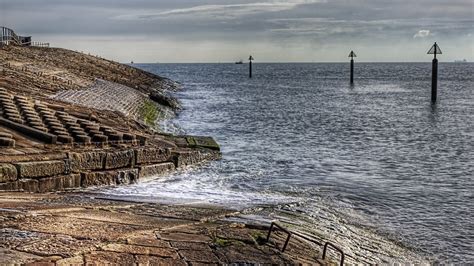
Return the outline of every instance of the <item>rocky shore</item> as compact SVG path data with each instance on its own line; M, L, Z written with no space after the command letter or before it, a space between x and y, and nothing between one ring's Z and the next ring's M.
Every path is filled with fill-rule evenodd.
M242 213L231 209L199 206L152 204L98 198L82 190L87 187L124 185L158 177L188 166L220 158L219 146L211 137L193 136L176 136L159 132L154 124L164 113L179 110L179 103L166 93L176 89L176 84L169 80L126 65L82 53L55 48L21 47L11 45L0 48L0 265L38 263L49 265L93 264L186 265L241 263L263 264L316 263L321 248L305 242L291 241L285 253L280 252L286 235L276 231L269 242L265 237L269 225L254 225L228 220Z

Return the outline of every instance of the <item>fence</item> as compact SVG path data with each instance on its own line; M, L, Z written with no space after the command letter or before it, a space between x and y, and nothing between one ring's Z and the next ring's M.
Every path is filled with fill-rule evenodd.
M0 46L14 44L24 46L45 47L49 47L50 45L49 43L41 42L33 42L31 41L31 37L23 37L16 35L16 34L12 29L5 27L0 27Z

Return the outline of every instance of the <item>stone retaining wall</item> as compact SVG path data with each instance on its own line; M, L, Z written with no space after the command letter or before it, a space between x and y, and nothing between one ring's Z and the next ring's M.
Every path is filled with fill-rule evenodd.
M118 150L98 150L79 152L67 152L65 158L57 160L24 161L0 163L0 191L50 192L55 191L60 191L82 187L127 184L136 182L143 178L156 177L186 166L208 160L218 159L221 155L218 151L206 149L179 149L148 147L141 147Z

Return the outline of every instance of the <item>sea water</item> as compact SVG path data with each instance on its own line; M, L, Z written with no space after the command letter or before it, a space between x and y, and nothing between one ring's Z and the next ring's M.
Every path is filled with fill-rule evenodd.
M474 75L474 64L439 63L438 102L431 105L431 62L423 63L355 63L355 85L349 85L349 64L330 63L298 64L254 64L253 79L248 79L248 65L224 64L142 64L137 67L182 83L182 89L174 94L183 103L183 110L173 119L160 125L165 131L184 134L213 136L221 146L223 159L204 166L150 182L103 190L107 194L140 196L144 198L170 198L238 207L298 202L298 210L336 230L341 217L357 225L373 229L379 234L388 236L441 262L474 262Z

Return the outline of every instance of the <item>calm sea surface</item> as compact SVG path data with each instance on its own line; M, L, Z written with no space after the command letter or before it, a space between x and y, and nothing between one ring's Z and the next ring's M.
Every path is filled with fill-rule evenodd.
M440 261L463 262L474 262L474 64L441 63L439 69L439 103L430 105L431 76L431 63L406 64L390 63L356 64L355 86L348 85L348 64L254 64L254 79L247 79L247 65L223 64L158 64L138 65L144 69L182 83L183 89L174 95L182 101L184 109L176 118L161 125L166 131L215 137L222 147L223 159L201 168L156 181L108 190L110 194L168 197L242 206L300 200L304 210L310 215L323 215L317 204L329 204L355 222L374 228L382 234L394 236L408 246L420 249Z

